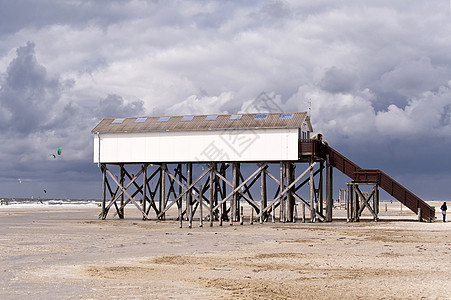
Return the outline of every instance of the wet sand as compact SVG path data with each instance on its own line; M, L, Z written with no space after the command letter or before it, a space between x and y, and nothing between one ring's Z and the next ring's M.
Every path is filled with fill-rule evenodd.
M0 208L0 257L1 299L314 299L451 299L451 223L441 223L441 215L437 212L438 221L431 223L416 222L416 216L405 209L400 213L400 203L387 204L381 203L381 222L373 222L368 215L360 223L346 223L344 210L334 210L334 216L344 217L331 223L281 223L249 224L247 219L243 226L238 223L209 227L207 221L201 229L197 216L191 230L186 222L180 229L177 221L142 221L135 207L126 207L126 219L98 220L98 207L44 207L40 208L6 207Z

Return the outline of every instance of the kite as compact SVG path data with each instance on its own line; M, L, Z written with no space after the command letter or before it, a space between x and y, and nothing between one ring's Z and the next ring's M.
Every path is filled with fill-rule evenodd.
M18 179L19 183L22 183L22 179L20 178Z
M61 155L62 151L62 149L63 148L59 147L57 149L57 154L60 155Z
M48 157L55 159L56 159L56 158L55 154L50 154L50 156Z
M44 193L48 192L44 189L44 191L43 189Z

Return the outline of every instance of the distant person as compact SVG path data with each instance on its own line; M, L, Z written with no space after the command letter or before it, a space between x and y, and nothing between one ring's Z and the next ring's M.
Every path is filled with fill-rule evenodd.
M442 206L440 208L442 212L443 220L443 222L446 222L446 215L447 207L446 202L443 202Z

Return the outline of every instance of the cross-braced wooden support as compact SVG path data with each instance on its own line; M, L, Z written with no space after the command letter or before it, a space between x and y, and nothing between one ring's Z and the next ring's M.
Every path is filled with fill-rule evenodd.
M177 205L177 218L181 227L184 220L188 220L190 227L195 218L199 218L199 224L203 224L203 220L208 220L211 227L217 220L221 226L223 221L229 221L230 225L236 222L242 223L247 217L252 224L254 215L260 223L267 221L296 222L297 205L303 207L303 217L306 209L310 212L310 221L332 221L332 198L331 167L323 162L318 163L312 159L305 169L301 168L304 164L297 162L273 162L249 163L231 162L198 164L190 163L169 164L165 163L155 164L101 164L103 189L102 194L102 210L99 217L105 220L114 206L113 217L125 218L125 206L131 203L139 210L144 220L156 219L164 221L170 208ZM323 171L326 167L326 202L324 208L323 193L324 180ZM137 171L136 175L126 168L133 168ZM114 175L113 169L118 169L118 175ZM274 175L276 165L279 172ZM308 192L300 193L308 187ZM256 183L261 183L259 188Z
M377 182L347 182L347 201L346 205L347 209L347 218L348 222L358 222L365 208L372 214L373 220L378 221L379 219L379 187ZM367 192L362 192L358 185L373 185L371 191Z

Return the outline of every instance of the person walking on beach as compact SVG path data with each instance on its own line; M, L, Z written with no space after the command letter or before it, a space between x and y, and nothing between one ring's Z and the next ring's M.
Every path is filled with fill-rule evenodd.
M443 202L442 206L440 208L442 212L443 220L443 222L446 222L446 215L447 207L446 202Z

